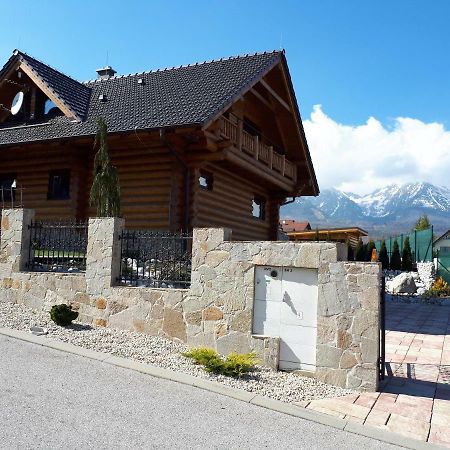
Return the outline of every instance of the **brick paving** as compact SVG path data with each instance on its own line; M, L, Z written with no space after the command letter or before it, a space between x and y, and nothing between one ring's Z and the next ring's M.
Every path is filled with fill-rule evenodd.
M382 382L378 393L364 393L342 397L304 402L298 406L401 434L405 436L436 444L450 448L450 306L391 303L386 305L386 379Z

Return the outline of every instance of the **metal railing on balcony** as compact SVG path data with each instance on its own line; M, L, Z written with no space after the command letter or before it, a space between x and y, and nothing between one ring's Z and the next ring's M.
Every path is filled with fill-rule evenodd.
M283 176L294 181L296 180L296 166L283 155L275 151L273 147L264 142L264 138L258 136L254 136L242 129L242 127L223 116L220 119L220 133L223 138L232 142L238 149L254 158Z

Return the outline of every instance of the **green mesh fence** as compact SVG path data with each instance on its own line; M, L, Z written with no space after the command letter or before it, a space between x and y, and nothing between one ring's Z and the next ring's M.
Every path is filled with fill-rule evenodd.
M429 262L433 260L432 252L433 250L433 227L420 231L414 231L408 234L402 234L385 239L388 254L390 260L395 240L397 240L400 250L400 254L401 254L406 237L409 237L413 260L413 262ZM378 254L380 250L382 240L377 240L375 244Z
M448 254L441 254L441 252L438 256L437 261L438 261L437 268L437 272L438 276L442 277L446 282L450 284L450 255Z

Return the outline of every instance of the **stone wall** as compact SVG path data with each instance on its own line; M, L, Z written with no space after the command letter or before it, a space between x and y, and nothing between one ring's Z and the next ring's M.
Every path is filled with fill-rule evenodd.
M47 310L55 303L68 303L78 310L80 320L97 325L121 328L178 339L190 345L205 345L216 348L220 353L257 351L266 365L277 368L279 353L279 338L275 336L252 336L252 327L255 266L261 265L298 267L317 269L319 276L317 362L316 377L331 384L365 390L376 390L378 381L377 370L379 339L378 307L379 303L380 269L378 264L345 262L346 247L335 243L315 242L231 242L231 231L226 229L195 229L193 239L191 289L157 289L114 286L118 273L120 261L119 235L125 223L120 219L90 219L89 224L86 274L63 274L26 272L26 258L29 239L27 224L33 212L20 210L8 211L4 210L0 265L0 300L26 304L34 308Z

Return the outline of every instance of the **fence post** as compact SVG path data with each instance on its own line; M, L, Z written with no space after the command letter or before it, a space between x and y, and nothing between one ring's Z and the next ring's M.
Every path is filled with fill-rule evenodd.
M415 262L417 263L420 259L420 255L417 254L417 231L415 228L414 233L414 254Z
M28 261L30 241L30 231L29 226L34 217L34 210L28 209L5 209L2 211L1 226L1 241L0 252L3 262L9 264L12 272L17 272L26 270Z
M86 281L87 293L92 296L97 297L107 296L120 273L120 236L125 224L124 219L118 218L90 218L88 228L88 242L86 258Z

